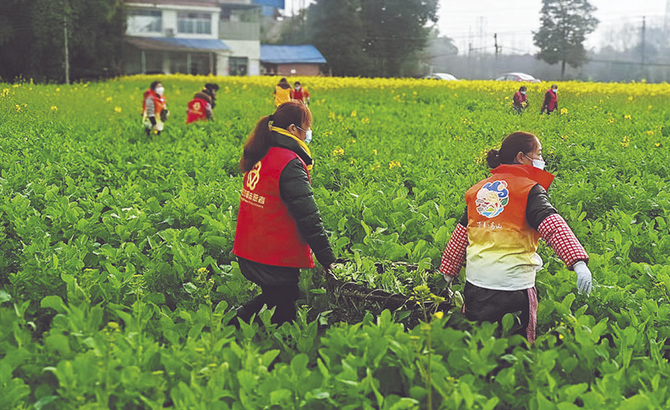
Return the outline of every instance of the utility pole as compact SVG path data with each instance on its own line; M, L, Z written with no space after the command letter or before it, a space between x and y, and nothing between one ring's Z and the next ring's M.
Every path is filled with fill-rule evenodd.
M499 50L497 39L497 33L494 33L494 38L495 52L495 56L496 60L498 58Z
M67 20L66 16L63 16L64 20L64 59L65 59L64 63L65 71L65 80L66 84L70 84L69 71L69 60L68 41Z
M642 27L641 32L641 62L642 68L644 71L645 61L645 41L646 21L646 17L643 17Z

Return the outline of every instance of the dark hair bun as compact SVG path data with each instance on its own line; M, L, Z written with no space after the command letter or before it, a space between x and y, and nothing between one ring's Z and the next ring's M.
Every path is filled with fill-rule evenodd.
M487 160L487 165L491 168L495 168L500 165L501 165L501 159L500 161L499 151L494 149L492 149L487 153L486 162Z

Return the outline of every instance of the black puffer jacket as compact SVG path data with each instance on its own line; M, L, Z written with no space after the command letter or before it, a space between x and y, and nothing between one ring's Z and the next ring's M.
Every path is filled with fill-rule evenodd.
M326 267L333 263L336 259L331 247L317 206L315 201L307 173L299 159L296 158L288 163L280 175L279 184L280 195L290 214L296 222L298 231L310 247L321 265ZM308 165L312 164L312 159L300 146L295 140L274 132L272 145L294 151Z

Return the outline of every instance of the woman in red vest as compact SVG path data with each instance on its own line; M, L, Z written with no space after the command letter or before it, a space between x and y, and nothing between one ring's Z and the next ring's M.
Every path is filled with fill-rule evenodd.
M526 92L527 94L527 87L522 85L513 97L513 107L517 114L521 114L528 106L528 102Z
M298 281L300 268L314 267L312 252L322 266L331 266L335 258L314 199L310 183L310 172L313 162L307 143L311 141L312 116L308 107L301 103L293 101L282 104L273 114L262 118L246 141L239 168L245 173L237 224L233 253L237 256L241 272L248 279L261 287L262 293L238 310L237 317L246 322L265 305L276 308L272 320L278 324L294 320L296 315L295 303L299 295Z
M309 92L306 88L301 86L300 82L296 81L294 84L293 94L292 96L293 100L300 101L306 104L307 105L309 105L311 96Z
M465 194L466 204L465 214L455 229L443 254L440 270L449 284L457 275L466 261L466 283L464 289L464 312L468 320L500 322L505 314L521 311L521 328L518 333L524 334L530 342L534 341L537 316L537 292L535 288L536 272L542 268L542 259L536 254L539 239L543 238L570 269L577 273L577 287L580 293L590 293L592 285L591 274L587 266L588 255L565 221L549 202L546 191L555 176L543 170L542 148L539 139L531 133L515 132L505 138L500 150L490 150L486 157L492 176L481 181L470 188Z
M557 94L557 85L554 84L545 94L545 97L541 109L541 113L542 115L546 109L548 115L553 111L558 109Z
M193 122L211 120L213 116L212 111L212 107L213 101L211 96L206 93L206 87L203 91L196 93L193 98L188 104L187 117L186 123L189 124Z
M166 99L164 95L164 88L161 82L155 81L151 83L149 90L145 91L143 102L143 122L146 133L148 137L153 130L159 136L164 128L164 123L167 119L169 112L166 107Z

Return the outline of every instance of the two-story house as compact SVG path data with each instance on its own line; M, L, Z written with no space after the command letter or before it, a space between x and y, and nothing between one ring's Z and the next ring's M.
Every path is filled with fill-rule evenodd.
M260 6L252 4L252 0L127 0L126 4L128 16L127 20L126 41L129 47L125 57L127 74L149 73L174 73L232 75L260 75L260 28L261 10Z

